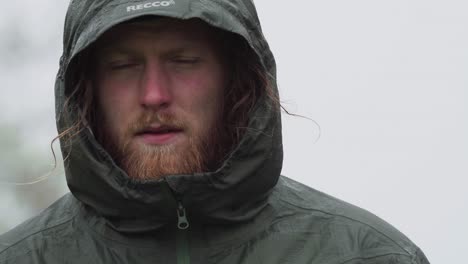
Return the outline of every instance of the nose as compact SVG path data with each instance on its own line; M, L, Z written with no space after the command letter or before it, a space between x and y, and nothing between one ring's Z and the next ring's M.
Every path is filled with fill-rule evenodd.
M145 68L142 76L140 82L140 102L143 107L148 108L158 109L163 108L167 108L171 104L172 98L169 79L167 72L165 72L164 68L156 62L149 62L145 64Z

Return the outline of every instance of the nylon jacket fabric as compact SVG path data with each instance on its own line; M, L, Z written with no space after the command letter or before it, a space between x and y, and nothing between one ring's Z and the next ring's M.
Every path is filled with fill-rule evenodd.
M65 165L68 185L71 191L43 212L0 237L0 264L47 263L220 263L224 264L267 263L388 264L392 263L413 264L425 264L429 263L419 248L397 230L372 214L280 175L282 163L281 123L279 109L272 108L265 98L260 98L248 124L249 128L236 148L217 171L193 175L172 175L156 181L134 182L116 164L95 139L90 129L82 131L70 147L62 142L62 153L70 155ZM77 121L77 116L65 114L62 110L73 86L77 58L105 32L117 24L146 15L166 16L181 19L198 18L213 26L242 36L257 55L265 70L275 83L276 70L274 58L263 35L253 2L249 0L174 0L152 1L108 0L72 0L66 18L64 36L64 50L55 86L57 122L59 133ZM186 230L179 224L187 219L189 226Z

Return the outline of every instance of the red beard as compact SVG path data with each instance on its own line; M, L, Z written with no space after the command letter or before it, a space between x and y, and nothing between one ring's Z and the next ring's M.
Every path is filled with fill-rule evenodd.
M170 114L154 112L145 112L122 133L117 133L105 130L108 126L105 125L98 128L98 139L117 163L131 178L139 180L156 180L168 175L190 174L206 172L218 165L223 161L224 155L227 148L221 139L223 136L218 122L212 125L210 129L204 130L208 132L195 131L187 127L186 123ZM154 145L147 145L134 141L135 135L151 125L156 124L181 130L188 139L182 144Z

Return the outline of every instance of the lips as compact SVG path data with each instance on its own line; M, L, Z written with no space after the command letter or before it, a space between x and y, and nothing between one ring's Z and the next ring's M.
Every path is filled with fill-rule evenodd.
M171 143L173 140L183 132L183 130L179 128L168 126L150 126L152 127L147 127L143 129L136 133L136 137L142 140L147 144L154 144L158 145Z
M166 126L161 126L157 127L149 127L144 129L137 133L137 135L146 134L161 134L177 132L181 132L182 130L182 129Z

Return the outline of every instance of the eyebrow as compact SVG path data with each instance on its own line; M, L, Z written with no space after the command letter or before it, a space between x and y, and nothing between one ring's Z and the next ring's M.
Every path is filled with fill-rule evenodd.
M112 54L125 54L123 55L132 54L136 52L133 49L127 48L126 47L122 45L117 45L119 46L112 46L102 47L98 49L99 53L102 54L107 55Z
M107 57L111 55L137 55L137 50L136 52L134 48L129 48L124 45L113 45L115 46L102 47L98 49L99 54L96 55L100 56ZM162 54L164 55L162 56L170 56L186 52L199 51L200 49L195 45L185 44L180 45L182 46L178 46L174 48L171 47L166 49Z

